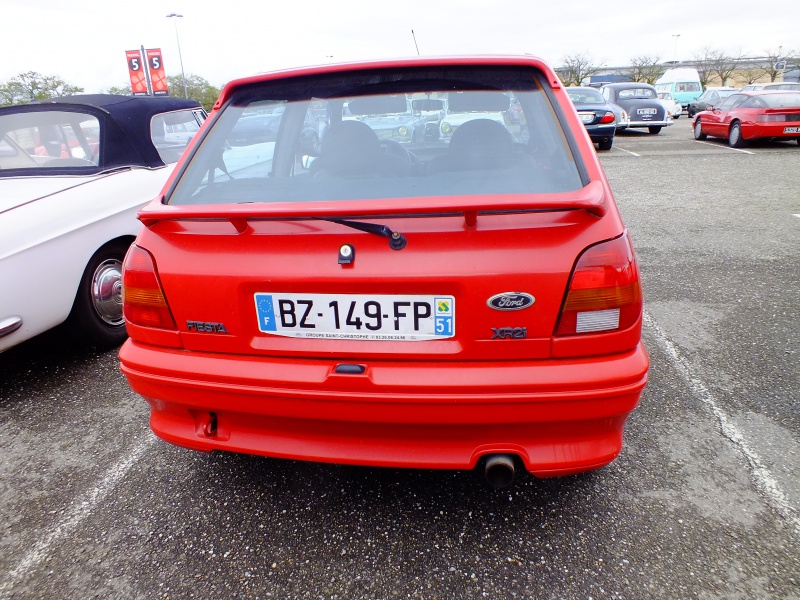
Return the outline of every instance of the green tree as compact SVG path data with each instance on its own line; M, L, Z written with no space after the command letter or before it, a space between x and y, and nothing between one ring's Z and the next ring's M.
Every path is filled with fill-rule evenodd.
M106 89L103 93L121 95L131 95L131 90L130 86L125 86L119 87L113 86Z
M84 88L73 86L57 76L50 76L31 71L18 75L5 84L0 85L0 98L4 104L16 104L70 95L83 92Z
M197 75L190 74L186 78L186 91L189 99L195 100L201 104L206 111L210 111L217 99L220 93L220 89L210 85L208 81ZM167 76L170 95L174 97L184 97L184 81L182 76L178 75L176 76Z
M220 89L210 85L206 79L196 75L189 75L186 79L187 84L186 89L189 98L200 103L206 111L210 111L217 99L220 93ZM182 98L184 95L183 78L179 75L175 76L167 76L168 89L170 97ZM131 90L129 86L125 86L119 87L113 86L106 89L104 93L127 95L131 95ZM0 89L0 94L2 94L2 89Z

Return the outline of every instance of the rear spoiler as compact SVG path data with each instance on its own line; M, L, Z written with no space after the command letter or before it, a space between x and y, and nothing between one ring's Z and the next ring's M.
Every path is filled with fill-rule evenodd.
M138 218L148 228L160 221L189 220L228 220L241 234L248 230L248 219L292 219L346 217L358 217L363 218L402 214L424 215L428 214L463 213L468 226L474 226L479 213L583 210L599 218L606 214L608 206L604 185L599 181L593 181L579 191L565 193L465 196L446 196L374 200L266 203L182 205L167 205L156 201L144 207L138 214Z

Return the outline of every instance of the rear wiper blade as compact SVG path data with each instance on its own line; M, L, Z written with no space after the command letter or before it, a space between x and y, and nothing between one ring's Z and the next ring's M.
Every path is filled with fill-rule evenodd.
M391 230L388 226L384 225L331 217L316 217L320 220L323 220L343 225L354 229L383 237L388 239L390 248L394 250L400 250L406 246L408 240L401 233Z

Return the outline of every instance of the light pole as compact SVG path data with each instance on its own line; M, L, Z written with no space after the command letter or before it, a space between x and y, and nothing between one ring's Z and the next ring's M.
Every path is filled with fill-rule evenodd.
M677 50L678 38L679 38L681 34L673 34L672 37L675 38L674 49L673 62L673 66L677 64L677 59L676 61L677 54Z
M178 49L181 68L182 78L185 98L188 99L188 91L186 79L183 64L179 38L178 34L177 23L175 18L182 18L183 15L175 13L171 13L167 15L167 18L172 18L175 28L176 38Z

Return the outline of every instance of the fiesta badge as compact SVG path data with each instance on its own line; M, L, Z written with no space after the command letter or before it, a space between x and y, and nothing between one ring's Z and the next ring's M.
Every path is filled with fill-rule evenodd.
M495 310L506 311L522 310L533 305L536 298L529 294L521 292L505 292L495 295L487 300L487 305Z

